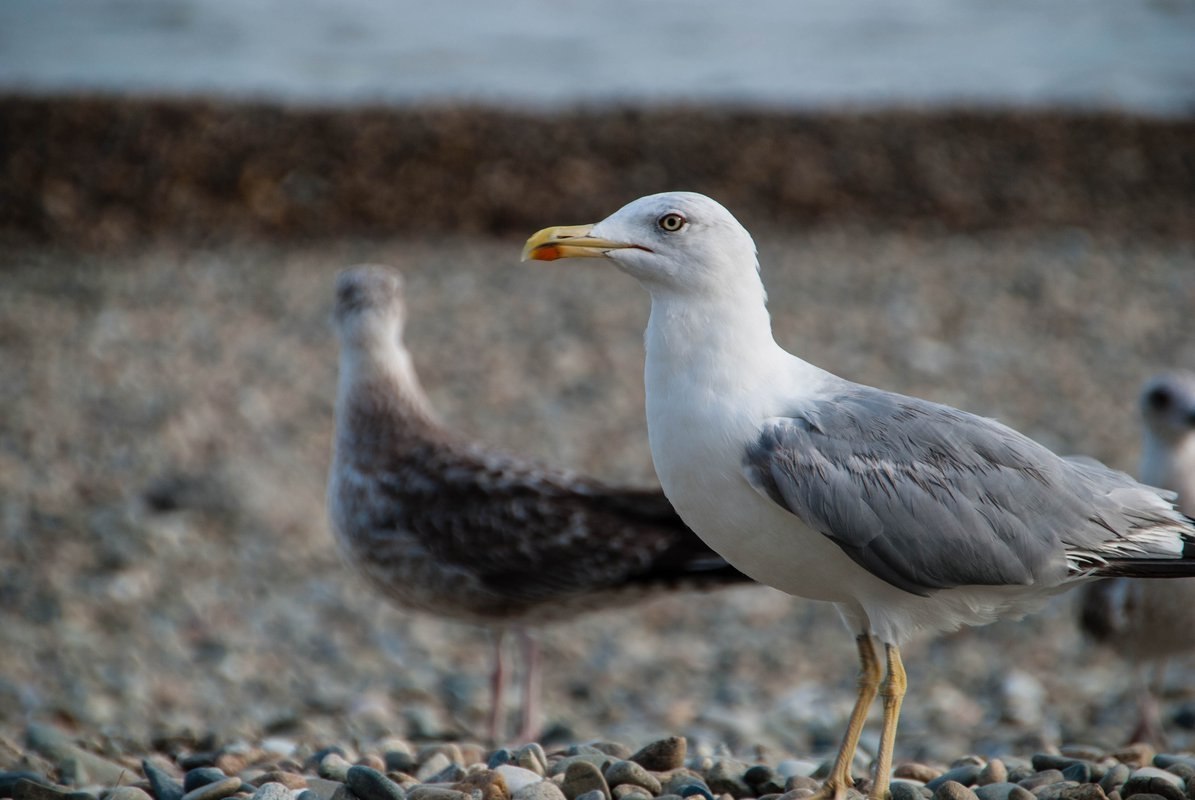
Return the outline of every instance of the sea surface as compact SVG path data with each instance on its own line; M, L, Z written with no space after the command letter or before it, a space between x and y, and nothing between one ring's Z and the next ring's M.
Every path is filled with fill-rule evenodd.
M1107 108L1174 117L1195 113L1195 0L746 0L505 0L494 2L447 0L6 0L0 4L0 90L45 93L97 90L149 94L211 94L325 104L376 102L395 104L472 102L533 108L629 103L715 103L788 108L966 105L989 106Z

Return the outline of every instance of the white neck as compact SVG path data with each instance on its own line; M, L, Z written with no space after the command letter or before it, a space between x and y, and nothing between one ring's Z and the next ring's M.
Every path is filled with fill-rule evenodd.
M1185 436L1175 443L1163 443L1155 436L1147 432L1143 439L1143 448L1140 472L1143 483L1172 490L1179 494L1179 507L1186 515L1195 516L1195 434Z

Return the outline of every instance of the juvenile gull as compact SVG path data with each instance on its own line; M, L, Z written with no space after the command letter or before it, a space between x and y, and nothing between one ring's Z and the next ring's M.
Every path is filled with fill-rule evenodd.
M899 647L916 629L946 630L1028 612L1056 593L1089 577L1195 574L1195 523L1174 509L1172 494L1144 486L1091 460L1067 460L995 421L937 404L849 382L788 354L773 339L754 243L746 230L722 206L701 194L671 193L638 199L596 225L544 229L529 239L523 258L601 257L638 279L652 296L646 335L646 405L651 451L661 486L684 520L729 562L755 579L795 595L833 602L856 635L861 668L857 701L822 797L842 797L852 784L849 769L866 714L877 693L883 697L883 723L871 796L887 796L895 731L906 683ZM883 684L872 638L885 645L888 669Z
M1168 657L1195 654L1195 579L1172 581L1136 580L1117 578L1084 585L1079 605L1081 627L1091 638L1108 644L1127 660L1139 664L1152 661L1155 667L1153 685L1160 688ZM1195 373L1178 371L1155 376L1145 383L1139 401L1142 429L1141 481L1176 492L1182 512L1195 517ZM1148 741L1162 747L1166 740L1155 694L1147 682L1141 694L1139 721L1130 736L1131 741Z
M536 465L463 438L437 421L402 341L405 313L401 275L386 266L357 266L341 273L336 284L335 321L341 345L334 452L328 488L329 515L339 547L372 585L401 606L497 628L491 739L499 736L503 690L502 631L517 626L524 634L526 669L521 739L532 735L537 695L534 642L522 626L570 618L583 612L637 601L668 590L710 588L748 581L686 528L660 490L615 487L571 472Z

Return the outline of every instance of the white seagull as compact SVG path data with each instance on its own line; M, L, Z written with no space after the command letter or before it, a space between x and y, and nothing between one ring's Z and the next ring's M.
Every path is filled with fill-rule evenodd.
M493 741L500 737L505 679L502 639L508 627L521 632L525 661L523 711L518 740L525 741L536 732L537 648L526 627L574 617L586 612L635 602L670 591L715 588L749 582L687 528L658 489L612 486L581 475L535 464L466 439L439 421L419 381L402 338L406 315L401 274L385 266L363 265L344 270L336 281L335 321L340 340L340 369L336 407L334 454L329 476L328 504L333 533L348 561L377 589L402 606L497 629L489 735Z
M883 698L883 725L870 796L884 799L889 786L893 745L906 679L898 648L918 629L943 631L1025 613L1056 593L1091 577L1195 575L1195 522L1174 509L1171 496L1090 460L1068 460L994 421L931 402L852 383L791 355L774 342L753 238L723 206L700 194L675 192L639 198L596 225L544 229L527 241L523 259L604 258L639 280L652 296L646 336L646 405L651 453L663 490L690 527L733 565L755 579L792 594L835 603L857 639L861 668L858 698L822 796L840 798L853 784L849 770L867 710L878 692ZM887 675L883 682L872 639L886 647Z
M1154 662L1153 688L1146 680L1141 696L1138 722L1130 736L1130 741L1147 741L1162 747L1166 742L1155 691L1161 684L1168 658L1195 653L1195 579L1176 581L1131 580L1119 578L1084 585L1079 606L1081 628L1092 638L1113 647L1122 656L1133 663ZM1142 426L1142 451L1139 476L1143 482L1177 492L1179 505L1185 514L1195 517L1195 373L1178 371L1153 376L1142 388L1139 404Z

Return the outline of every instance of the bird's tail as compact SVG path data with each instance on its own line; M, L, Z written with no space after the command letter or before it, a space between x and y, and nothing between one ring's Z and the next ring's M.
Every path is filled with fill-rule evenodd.
M1195 577L1195 519L1183 517L1192 532L1177 532L1173 534L1178 540L1170 539L1165 551L1128 552L1105 557L1105 563L1095 570L1094 574L1100 577L1153 578L1176 578Z

